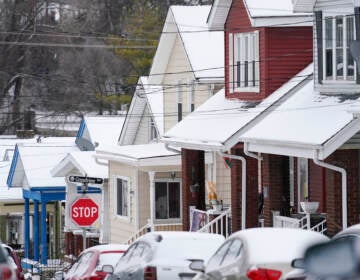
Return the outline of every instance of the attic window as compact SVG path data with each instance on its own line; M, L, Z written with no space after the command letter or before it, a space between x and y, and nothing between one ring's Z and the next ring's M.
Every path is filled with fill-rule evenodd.
M323 50L323 81L330 81L335 80L354 81L355 79L355 73L354 60L350 53L350 42L355 39L355 23L354 16L338 16L334 17L325 17L323 21L323 31L324 37Z
M230 34L229 37L229 84L230 92L259 92L259 31L254 32Z

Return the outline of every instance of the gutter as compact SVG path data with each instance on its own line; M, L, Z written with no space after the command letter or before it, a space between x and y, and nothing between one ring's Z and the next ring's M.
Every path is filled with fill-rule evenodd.
M334 165L329 164L319 160L319 150L317 150L315 155L313 159L313 162L319 166L338 172L340 172L342 176L342 224L343 230L347 228L347 174L345 169Z
M240 160L242 163L242 209L241 226L242 230L246 228L246 183L246 160L244 157L236 155L229 154L219 151L218 150L218 154L223 157L227 157L233 159Z

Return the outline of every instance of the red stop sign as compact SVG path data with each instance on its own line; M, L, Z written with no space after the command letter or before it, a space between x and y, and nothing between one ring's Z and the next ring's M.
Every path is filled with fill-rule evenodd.
M90 226L98 219L99 215L99 206L92 199L88 198L79 198L72 204L70 212L71 218L77 225L85 227L86 226Z

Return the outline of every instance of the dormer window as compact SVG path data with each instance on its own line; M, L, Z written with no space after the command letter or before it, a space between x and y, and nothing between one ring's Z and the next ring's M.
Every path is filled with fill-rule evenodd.
M259 31L244 33L235 33L229 35L229 70L230 92L259 92Z
M335 17L324 17L323 24L323 32L324 36L323 45L323 81L355 81L355 71L354 60L350 53L350 42L355 39L355 21L354 16L337 16Z

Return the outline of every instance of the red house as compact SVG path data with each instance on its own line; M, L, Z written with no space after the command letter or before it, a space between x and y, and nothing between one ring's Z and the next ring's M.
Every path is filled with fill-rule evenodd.
M271 168L286 166L289 162L274 160L266 156L260 168L257 154L249 153L239 138L244 131L261 120L267 112L267 108L279 102L284 94L294 89L308 77L308 71L297 74L312 62L313 56L312 13L294 13L292 0L263 1L255 0L215 0L208 18L208 24L212 30L225 30L225 94L220 92L201 107L165 134L162 140L169 145L182 147L182 185L184 186L182 195L183 213L188 213L188 207L192 205L203 208L205 204L204 152L223 154L231 150L232 163L231 174L231 197L232 231L238 230L242 227L258 227L258 191L265 185L276 184L281 187L284 179L280 176L276 178L271 176ZM193 197L186 186L191 185L195 180L200 186L199 196ZM278 204L278 197L273 197L274 201L265 201L269 214L271 207ZM188 215L183 215L183 229L188 231L189 225ZM199 125L199 120L205 111L210 113ZM267 225L271 223L271 216L265 215ZM241 195L246 185L246 196ZM273 199L270 195L265 199Z

